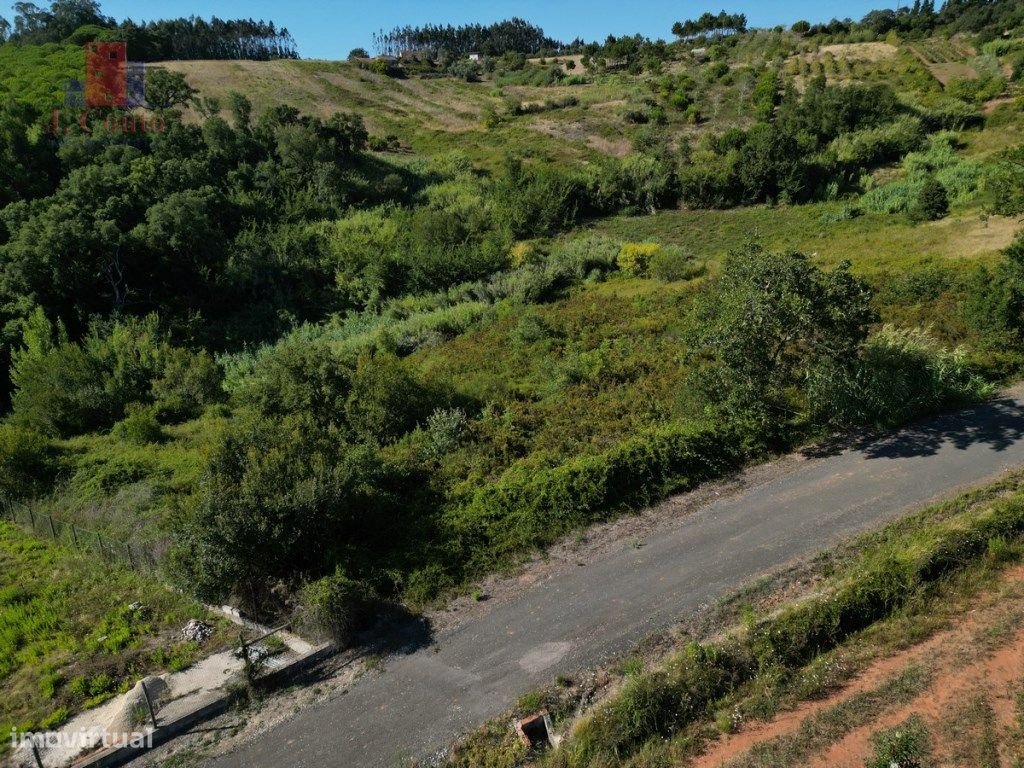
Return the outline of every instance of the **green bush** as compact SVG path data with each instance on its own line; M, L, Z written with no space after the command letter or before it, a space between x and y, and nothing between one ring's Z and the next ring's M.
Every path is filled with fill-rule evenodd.
M394 356L381 353L374 356L365 356L361 358L352 378L350 395L345 407L345 414L354 431L365 438L382 442L390 442L405 434L427 418L435 406L432 395L417 378L410 367Z
M37 491L41 491L52 478L55 472L55 453L48 438L38 432L11 424L0 423L0 497L12 499L17 499L31 496Z
M344 648L350 643L354 633L367 618L374 599L374 591L368 584L350 578L339 567L333 574L305 584L299 591L294 616L296 629L318 640L329 640Z
M552 330L545 320L536 310L528 309L523 314L511 332L511 338L515 346L520 347L528 346L551 336Z
M161 375L152 382L151 390L159 412L177 419L185 419L197 417L207 406L225 400L225 394L221 386L224 372L206 349L196 353L180 348L172 348L163 355Z
M1005 151L999 155L995 164L989 171L987 183L994 197L993 210L997 214L1012 216L1024 213L1024 146L1020 146Z
M126 417L114 425L112 432L115 436L127 442L138 445L143 445L160 442L164 439L164 433L160 423L157 418L155 407L136 404L128 407L128 412Z
M626 243L622 245L617 260L618 267L622 270L636 276L646 276L653 258L662 252L662 246L657 243L647 243Z
M969 369L964 349L944 349L926 330L897 328L887 325L870 337L865 344L858 361L851 366L842 368L828 367L819 370L811 377L809 397L816 420L840 426L871 425L893 427L919 416L952 406L975 402L990 395L993 388Z
M652 277L667 282L690 280L702 276L706 270L706 266L704 262L695 258L690 254L677 247L667 245L651 257L649 270Z
M248 360L247 374L236 371L230 394L237 405L252 407L264 416L275 417L299 414L309 416L321 424L335 424L342 418L351 387L351 367L345 360L336 355L328 344L319 340L310 341L296 336L288 336L277 344L262 348L256 358ZM235 367L229 362L229 368Z
M968 280L961 310L967 325L980 336L980 347L989 350L1007 351L1016 348L1024 331L1024 233L1019 233L1000 261L991 269L984 265L977 266Z
M936 220L944 217L949 212L949 195L944 185L934 176L929 176L925 180L920 190L915 197L908 213L911 219L919 222Z
M455 587L456 583L444 565L437 563L432 563L409 574L403 594L404 599L414 608L423 608L433 605L437 600Z

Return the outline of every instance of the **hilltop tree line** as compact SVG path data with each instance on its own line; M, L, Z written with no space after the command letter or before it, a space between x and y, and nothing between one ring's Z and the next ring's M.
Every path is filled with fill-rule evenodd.
M672 34L684 39L708 35L721 35L741 33L747 30L747 18L744 13L730 14L723 10L717 14L706 12L694 20L676 21L672 28Z
M298 57L296 43L286 28L279 28L271 21L247 19L226 20L213 17L208 21L198 17L136 22L130 19L118 23L114 18L104 15L97 0L54 0L47 9L28 2L15 3L14 25L0 17L0 41L24 45L66 42L79 44L92 40L127 42L132 60L149 61L176 59L240 59L267 60Z
M404 50L422 50L434 53L443 50L454 56L465 56L473 51L490 56L498 56L510 52L529 54L560 50L565 47L562 43L546 36L542 28L517 17L489 25L473 24L454 27L450 25L436 25L396 27L387 33L383 30L373 35L373 45L378 54L397 56Z
M877 9L866 14L859 22L837 19L813 25L806 21L799 21L793 25L793 31L808 36L828 35L839 36L867 30L881 37L893 31L902 35L925 36L942 29L950 33L968 33L979 34L982 43L1024 23L1024 6L1016 0L947 0L937 11L935 0L914 0L913 4L893 9Z

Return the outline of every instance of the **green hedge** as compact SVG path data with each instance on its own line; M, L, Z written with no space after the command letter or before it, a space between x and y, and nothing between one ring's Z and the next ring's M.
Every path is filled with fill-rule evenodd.
M788 665L802 664L837 645L847 637L899 609L921 589L976 560L985 553L992 539L1015 539L1024 534L1024 500L1014 499L995 506L965 526L949 525L939 527L922 548L909 550L904 554L890 553L864 564L855 578L830 595L795 606L756 628L756 643L771 651L776 659Z
M644 506L718 476L740 465L744 458L741 435L734 428L720 425L673 424L636 436L600 454L580 457L550 469L516 465L496 482L477 490L466 502L446 512L446 521L471 573L509 562L572 531L607 517L613 511Z

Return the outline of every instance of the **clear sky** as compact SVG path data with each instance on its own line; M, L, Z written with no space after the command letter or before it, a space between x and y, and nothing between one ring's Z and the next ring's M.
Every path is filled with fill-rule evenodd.
M516 15L542 27L549 36L563 40L602 40L609 34L640 34L670 40L673 21L699 16L704 10L746 13L752 26L788 25L801 18L814 22L847 17L858 19L873 8L897 6L893 0L712 0L705 2L686 0L508 0L496 2L483 0L297 0L100 0L104 12L120 20L129 17L137 21L190 15L266 19L287 27L296 39L301 57L341 59L355 46L370 49L372 32L401 24L493 22Z

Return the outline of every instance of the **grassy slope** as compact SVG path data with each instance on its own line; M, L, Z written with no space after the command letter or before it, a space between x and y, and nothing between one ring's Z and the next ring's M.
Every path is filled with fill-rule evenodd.
M0 687L5 692L0 702L0 732L8 734L11 728L38 729L58 725L75 711L94 706L133 685L144 674L182 668L224 643L226 629L201 648L181 641L178 632L192 618L211 620L204 607L135 572L41 541L6 523L0 523ZM133 612L128 606L139 602L144 609Z

